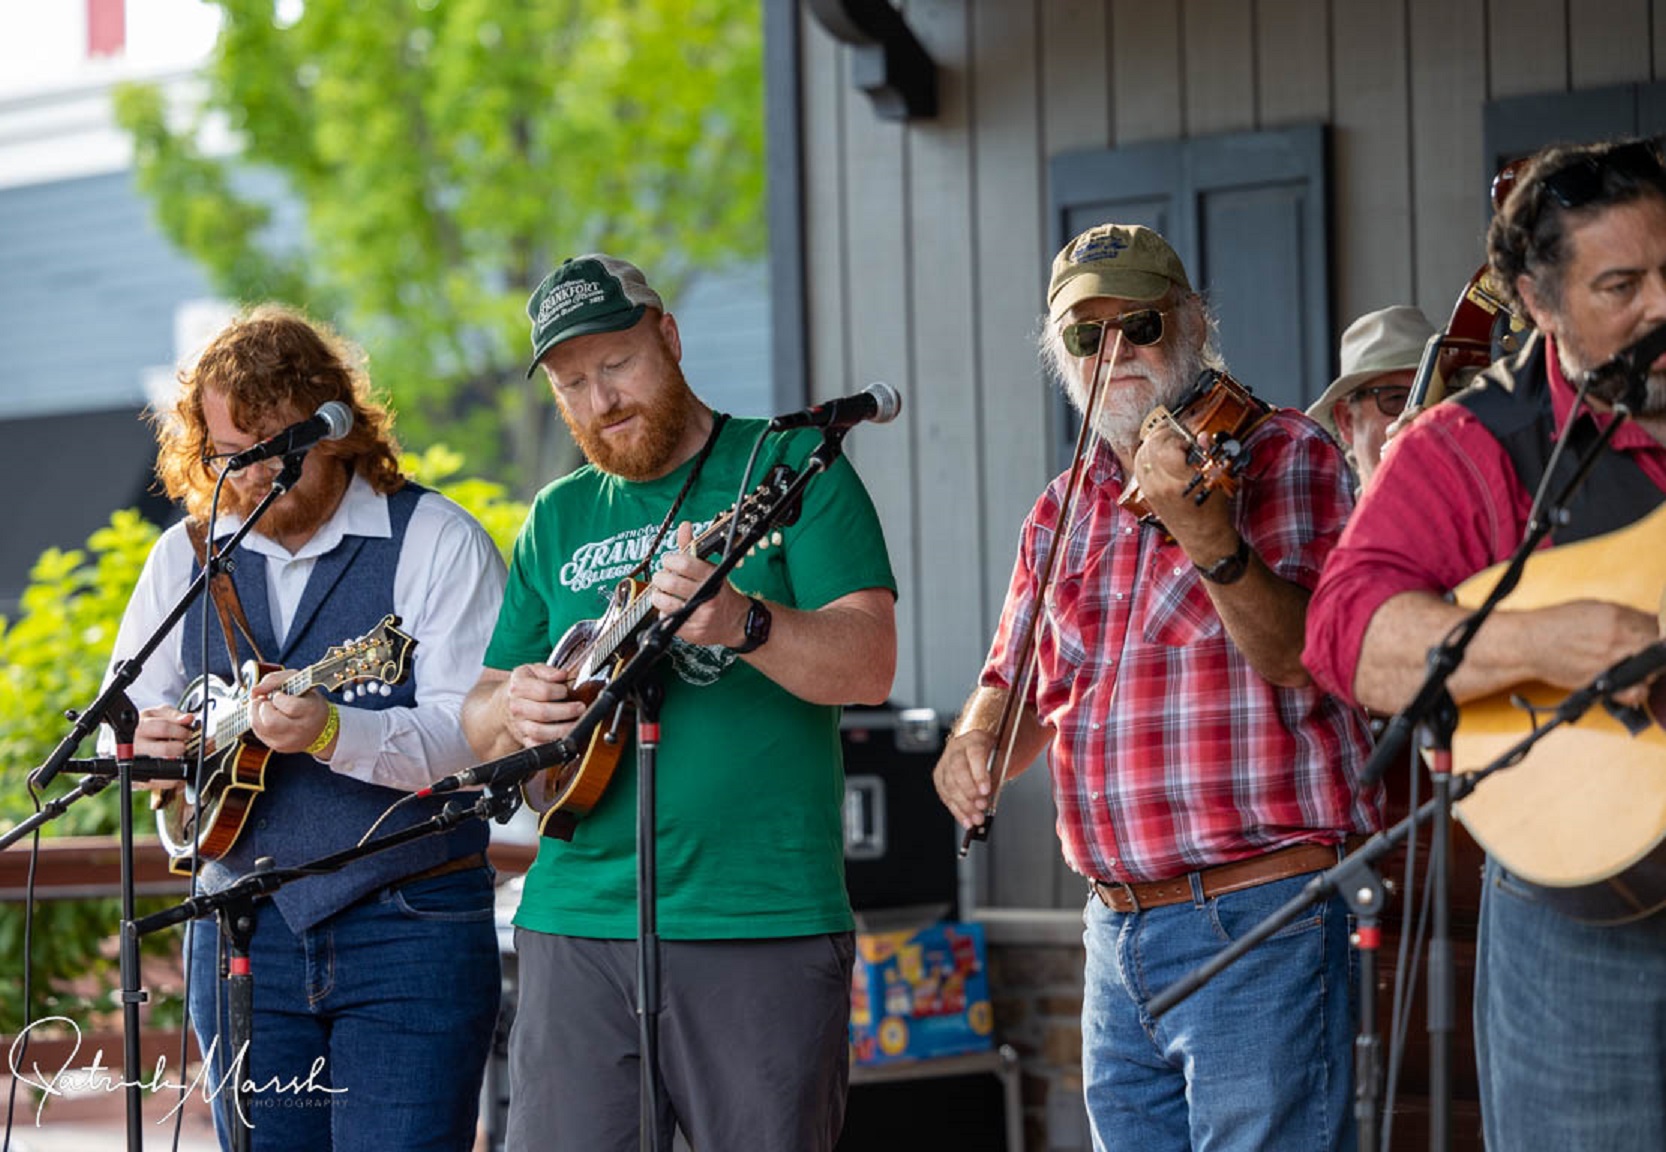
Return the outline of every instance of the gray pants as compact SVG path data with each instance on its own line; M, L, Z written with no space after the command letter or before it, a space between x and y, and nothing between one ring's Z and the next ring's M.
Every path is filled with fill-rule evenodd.
M697 1152L831 1152L842 1127L848 1078L848 1020L854 935L842 933L795 938L660 943L662 1007L659 1018L660 1152L670 1152L674 1128L680 1126ZM510 1152L635 1152L639 1147L640 1075L635 942L562 937L516 929L520 994L509 1043L510 1088L507 1146Z

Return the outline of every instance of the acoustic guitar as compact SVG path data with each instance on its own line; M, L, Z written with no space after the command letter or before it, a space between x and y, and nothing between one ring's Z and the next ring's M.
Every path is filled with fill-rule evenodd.
M588 708L637 650L637 640L658 618L645 581L627 578L617 584L605 614L599 619L579 621L566 631L545 662L549 665L574 670L568 690ZM604 794L619 760L635 712L625 704L604 724L596 726L582 755L534 774L520 786L527 807L539 814L540 834L570 840L576 820L589 812ZM698 558L720 554L732 523L737 536L751 531L764 513L771 510L791 485L794 475L788 466L777 463L751 493L722 513L681 551ZM793 506L776 523L787 526L796 521L799 509ZM777 532L753 545L756 550L781 541Z
M277 667L247 661L233 686L210 674L197 679L187 688L178 706L182 712L201 712L205 695L208 702L207 740L204 752L206 776L199 787L191 782L151 796L159 837L170 858L170 872L190 874L194 856L216 860L230 850L241 833L256 798L264 791L266 766L272 753L252 735L248 695L255 684ZM399 630L400 618L390 613L364 636L328 650L323 659L288 678L278 690L297 697L316 687L344 692L349 701L360 684L374 690L400 683L408 676L416 639ZM204 740L195 734L186 742L186 759L194 761Z
M1542 899L1573 917L1595 923L1621 923L1666 906L1666 730L1661 727L1666 683L1655 684L1645 727L1637 734L1599 705L1576 723L1562 725L1535 744L1523 762L1493 774L1455 809L1478 843L1515 875L1542 887ZM1665 504L1642 520L1610 534L1538 551L1529 560L1519 584L1501 604L1502 610L1529 610L1587 597L1621 603L1652 614L1662 610L1662 590L1666 585L1666 508ZM1453 743L1454 773L1469 773L1485 766L1534 729L1533 710L1549 713L1569 695L1564 689L1533 682L1462 705ZM1471 577L1453 593L1458 605L1474 609L1493 588L1502 564Z

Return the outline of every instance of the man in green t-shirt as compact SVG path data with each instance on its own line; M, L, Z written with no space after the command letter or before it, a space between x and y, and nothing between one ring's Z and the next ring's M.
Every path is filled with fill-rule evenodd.
M806 487L801 514L689 617L657 671L664 690L658 751L655 843L660 974L658 1075L662 1148L679 1125L696 1148L799 1152L832 1149L843 1119L853 922L843 882L839 705L885 701L895 672L894 580L871 499L843 458ZM635 265L601 254L567 260L530 297L534 365L548 376L560 413L590 462L539 493L514 549L505 600L481 678L464 704L464 731L483 760L563 738L585 709L574 688L576 657L554 652L573 625L603 617L621 580L634 575L659 615L679 610L713 568L689 546L734 505L756 440L763 439L748 482L754 485L778 462L800 469L820 438L814 431L766 435L765 421L724 418L699 401L681 375L678 325ZM636 987L636 758L629 739L610 777L600 755L585 760L575 798L559 802L551 828L566 820L570 839L543 837L515 919L520 991L510 1048L509 1148L637 1149L640 1058Z

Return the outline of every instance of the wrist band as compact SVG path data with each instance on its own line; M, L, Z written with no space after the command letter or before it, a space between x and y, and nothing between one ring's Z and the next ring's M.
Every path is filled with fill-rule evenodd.
M328 707L326 721L321 731L312 743L305 749L305 753L316 757L326 749L339 732L339 711L335 703L329 703Z

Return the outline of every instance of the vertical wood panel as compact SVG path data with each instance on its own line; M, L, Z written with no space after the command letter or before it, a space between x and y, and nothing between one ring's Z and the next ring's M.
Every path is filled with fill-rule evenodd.
M847 222L843 129L848 87L845 81L845 54L816 21L805 15L802 27L804 188L807 336L810 396L818 400L839 395L847 379L846 350L848 319L845 308L846 281L843 270Z
M1652 0L1651 77L1657 81L1666 76L1666 0Z
M1651 77L1649 0L1569 0L1569 53L1572 88L1579 89L1645 80Z
M1495 99L1525 94L1564 91L1568 85L1567 0L1489 0L1487 21L1490 98Z
M1454 300L1485 258L1484 233L1490 213L1488 197L1491 175L1483 158L1482 107L1485 100L1484 14L1480 0L1411 0L1411 68L1418 81L1413 87L1413 206L1416 228L1414 255L1414 302L1435 319L1449 314Z
M973 400L980 421L978 518L981 525L979 582L983 603L976 627L983 648L994 632L1021 521L1049 477L1047 422L1048 388L1040 373L1034 342L1049 259L1044 221L1042 132L1037 80L1045 81L1036 38L1036 0L1011 0L1010 4L973 4L972 97L977 139L974 158L975 217L974 276L977 287L973 330L978 362ZM1097 39L1103 45L1102 7ZM1040 0L1044 12L1057 6Z
M823 381L833 395L857 390L876 380L891 382L906 398L915 396L914 380L909 372L909 254L912 241L904 206L909 202L906 125L878 118L868 98L851 88L847 61L843 60L839 80L846 95L842 164L848 191L842 271L848 335L846 373L842 381ZM896 424L857 431L850 439L850 457L859 469L879 511L899 588L897 611L899 650L893 698L908 704L923 698L918 621L922 595L915 532L918 509L913 480L913 455L905 446L915 415L907 406Z
M908 8L909 24L938 65L939 114L910 133L908 201L913 332L911 343L914 413L909 427L919 507L941 513L916 518L919 599L914 617L923 637L933 637L919 652L922 699L949 710L961 702L943 691L942 684L970 686L983 657L986 637L979 635L983 604L980 580L960 568L965 558L977 556L981 543L977 502L980 458L978 413L974 402L978 347L970 324L975 308L973 200L971 154L968 148L968 7L959 0L915 0Z
M1270 128L1328 119L1331 112L1327 50L1330 38L1330 19L1325 0L1260 0L1255 30L1256 58L1256 99L1258 127Z
M1177 137L1184 134L1179 5L1152 3L1147 0L1111 0L1112 93L1113 97L1113 143L1120 145L1139 141Z
M1407 75L1404 1L1366 6L1338 0L1332 6L1332 83L1335 126L1332 136L1334 219L1333 269L1337 327L1341 328L1362 313L1387 305L1412 302L1411 127Z
M1190 136L1247 130L1254 127L1255 101L1252 14L1251 6L1239 0L1191 0L1182 6L1182 53L1185 101L1184 135Z
M1044 112L1041 127L1041 152L1036 161L1044 168L1046 155L1081 147L1105 146L1111 139L1112 99L1110 95L1109 37L1104 0L1041 0L1040 87ZM1002 59L1006 56L996 44L989 49Z

